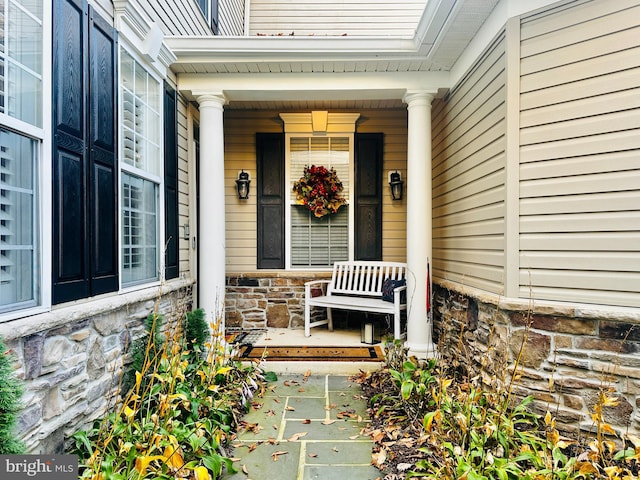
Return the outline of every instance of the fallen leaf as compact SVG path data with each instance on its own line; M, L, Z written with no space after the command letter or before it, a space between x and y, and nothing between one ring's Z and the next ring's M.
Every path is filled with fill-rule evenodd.
M245 475L249 475L248 470L246 466L247 465L243 465L242 467L242 471Z
M372 454L372 462L375 466L379 467L383 465L385 463L386 459L386 450L382 447L379 452L375 453Z
M298 392L305 392L305 389L302 387L298 389Z
M274 430L278 430L278 426L277 424L273 424L272 427Z
M286 409L284 410L291 411L295 411L295 408L290 406L288 406L284 408Z
M336 420L328 419L330 420L325 420L321 423L324 425L330 425L336 422Z
M360 435L352 435L354 436L350 436L349 439L354 440L360 437L358 436Z
M308 379L312 374L313 373L309 370L307 370L304 374L304 378L303 380L305 383Z
M332 446L332 450L335 452L339 452L338 448L334 446L333 448Z
M311 420L309 419L305 419L300 422L303 424L310 424L311 422Z
M279 456L283 455L288 454L288 451L284 451L280 450L280 451L273 452L271 455L274 462L277 461L278 461Z
M310 453L307 455L311 458L317 458L318 456L319 455L314 453Z
M290 441L297 441L298 439L307 435L307 432L302 432L292 435L291 437L286 440Z

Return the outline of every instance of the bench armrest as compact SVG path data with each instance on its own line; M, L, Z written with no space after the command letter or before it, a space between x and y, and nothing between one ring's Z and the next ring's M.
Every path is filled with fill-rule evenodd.
M305 298L309 298L319 296L311 294L319 288L321 290L322 294L326 294L326 288L329 283L331 283L331 280L314 280L305 282Z
M394 295L394 303L401 304L407 303L406 302L406 294L404 299L401 297L403 297L402 293L407 291L406 290L406 285L402 285L393 289Z

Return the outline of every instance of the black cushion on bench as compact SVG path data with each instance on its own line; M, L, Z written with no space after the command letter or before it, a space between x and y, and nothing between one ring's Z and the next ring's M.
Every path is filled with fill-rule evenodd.
M382 300L393 303L394 301L394 289L406 285L406 279L395 280L390 278L386 278L383 283L382 290ZM406 291L401 291L401 303L406 303Z

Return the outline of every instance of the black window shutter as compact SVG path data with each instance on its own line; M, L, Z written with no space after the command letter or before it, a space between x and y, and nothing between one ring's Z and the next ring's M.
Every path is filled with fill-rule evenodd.
M116 124L117 100L117 89L116 32L110 25L90 8L89 13L89 117L88 129L89 149L89 183L91 187L90 205L91 265L90 278L92 295L118 290L118 234L117 230L118 204L117 128Z
M285 194L284 187L285 183L284 140L284 134L258 133L256 137L257 171L257 248L257 268L262 269L282 269L285 265Z
M165 212L165 278L169 279L178 277L179 270L178 191L178 167L177 134L176 91L165 81L164 88L164 190Z
M117 182L115 117L116 113L115 76L116 41L114 29L101 19L89 19L93 14L83 0L56 0L54 4L53 27L53 242L52 302L56 304L117 289Z
M87 4L77 0L56 0L54 4L53 29L53 173L53 304L89 296L89 285L86 196L87 159L86 150L86 72L85 63L88 41Z
M355 185L354 189L355 197L355 260L382 260L382 178L383 156L383 133L356 133L355 138Z

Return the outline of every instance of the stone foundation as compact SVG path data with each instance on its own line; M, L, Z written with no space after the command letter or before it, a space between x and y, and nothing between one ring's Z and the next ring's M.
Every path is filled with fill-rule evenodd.
M299 329L304 328L304 302L305 290L304 285L307 281L331 278L331 271L315 273L284 271L262 272L235 274L228 275L226 281L225 312L225 327L233 329L280 328L290 328ZM312 312L313 317L321 312Z
M630 309L607 312L594 306L585 308L557 305L534 306L531 312L527 311L527 302L508 304L490 295L476 295L470 290L464 293L457 292L454 285L434 286L434 330L439 351L445 358L470 366L473 373L487 373L481 377L493 382L509 382L517 359L521 369L521 377L515 383L519 396L534 395L534 410L544 415L548 409L556 418L560 430L575 433L594 430L591 413L600 393L604 391L618 399L618 406L604 408L604 418L618 433L633 432L637 435L640 431L640 312Z
M23 409L18 419L17 431L25 442L30 453L53 454L62 453L69 444L69 436L112 409L117 399L119 381L128 348L132 340L144 332L144 319L155 310L164 315L164 326L178 315L190 309L192 299L190 282L175 281L167 285L116 296L112 296L60 308L50 312L0 324L0 336L17 361L15 374L24 381Z

